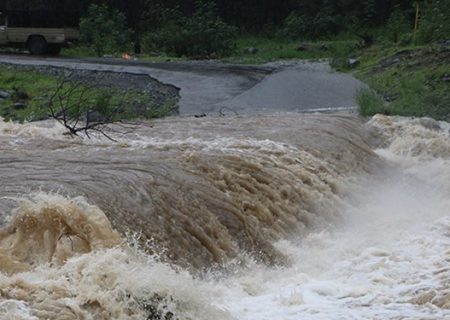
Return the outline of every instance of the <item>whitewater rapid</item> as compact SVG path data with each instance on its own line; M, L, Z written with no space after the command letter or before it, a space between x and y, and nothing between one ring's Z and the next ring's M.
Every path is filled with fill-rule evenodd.
M117 137L118 144L98 137L92 140L74 139L62 135L63 129L53 123L21 125L0 122L0 178L2 182L0 208L4 223L0 233L0 319L234 319L245 320L284 319L450 319L450 157L449 124L432 120L376 116L365 124L354 117L292 115L222 118L204 120L180 119L160 121L135 129L132 133Z

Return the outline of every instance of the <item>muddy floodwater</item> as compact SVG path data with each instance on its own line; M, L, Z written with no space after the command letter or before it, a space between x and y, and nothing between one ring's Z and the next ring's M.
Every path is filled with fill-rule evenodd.
M58 124L51 121L29 124L0 123L0 319L227 319L247 320L284 319L450 319L450 155L449 124L432 120L376 116L368 121L349 115L305 115L286 113L274 115L192 118L171 118L129 126L112 126L108 132L116 142L97 135L91 138L67 136Z

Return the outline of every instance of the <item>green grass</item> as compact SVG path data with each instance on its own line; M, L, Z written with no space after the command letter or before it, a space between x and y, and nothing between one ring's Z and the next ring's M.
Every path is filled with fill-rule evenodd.
M354 51L358 46L358 40L314 41L298 41L274 38L270 38L258 36L242 36L237 39L235 52L232 56L222 59L227 62L250 64L260 64L280 60L303 59L310 59L310 60L331 58L342 52L347 52ZM249 48L254 48L258 51L253 54L246 51ZM297 50L301 46L305 47L306 50Z
M219 59L229 63L256 64L261 64L274 61L283 60L289 60L308 59L312 60L333 58L337 56L346 56L358 49L360 40L353 39L349 36L338 36L334 39L319 41L308 41L294 40L272 37L241 35L236 40L236 46L234 51L230 56ZM139 61L154 62L185 61L194 59L187 57L178 57L159 52L150 54L144 53L138 56ZM80 46L63 49L61 55L65 57L80 58L95 57L94 51L86 47ZM254 54L245 51L249 48L256 48L257 52ZM304 46L307 50L298 50L299 46ZM121 53L118 53L113 57L120 58Z
M79 58L92 57L96 57L95 51L90 48L80 45L76 45L78 46L72 46L68 48L63 48L61 51L60 56L71 58Z
M380 110L383 110L385 104L382 98L377 93L370 89L363 89L358 92L356 97L359 108L359 113L363 116L370 116L377 113L380 113ZM381 113L388 113L385 111Z
M84 113L88 110L95 110L104 115L111 116L116 120L121 120L139 117L152 118L166 116L173 110L173 103L168 103L163 106L156 106L148 94L140 91L94 87L87 84L76 86L69 82L58 93L54 107L56 111L62 110L58 102L59 97L63 97L63 102L72 115L79 115ZM23 122L40 120L48 118L50 114L49 101L56 91L60 81L58 77L47 75L34 70L17 69L10 66L0 66L0 90L10 92L12 97L0 101L0 116L7 120L11 120ZM19 102L28 106L23 109L15 108L14 104ZM138 106L135 110L133 106Z
M450 82L442 80L450 73L450 52L438 46L429 46L425 47L391 47L384 48L374 47L365 52L361 58L361 63L356 74L359 78L369 84L373 91L360 93L357 98L359 103L361 116L370 116L377 113L392 115L412 116L421 117L426 116L441 120L450 120Z
M49 93L52 88L56 88L57 79L45 75L41 75L36 72L31 72L18 71L11 67L2 67L0 69L0 89L8 92L12 94L11 98L4 100L0 100L0 115L7 120L31 121L43 117L45 112L44 106L49 97ZM12 105L18 102L22 102L29 106L25 109L21 110L14 109ZM14 92L20 92L27 95L28 98L23 99L17 96Z

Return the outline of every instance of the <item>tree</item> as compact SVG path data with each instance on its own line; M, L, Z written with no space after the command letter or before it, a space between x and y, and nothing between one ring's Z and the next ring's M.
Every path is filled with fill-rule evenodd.
M92 48L98 56L102 56L106 53L124 52L130 49L131 40L130 35L130 30L127 29L127 23L125 15L116 9L112 9L104 5L100 5L92 4L89 8L86 16L82 17L80 23L80 31L81 41L86 45Z
M395 43L399 41L401 36L406 33L411 32L412 29L411 24L408 20L403 11L402 11L397 7L392 13L386 25L386 35L389 40Z
M203 58L213 56L223 56L231 52L234 48L234 40L237 33L236 28L225 23L218 15L215 3L211 1L197 1L195 12L189 17L183 17L175 12L172 12L174 16L180 17L172 20L168 19L164 26L156 32L148 34L145 42L149 44L145 47L155 46L169 53L181 56L186 56L198 58Z
M418 34L420 42L424 43L428 43L433 41L446 40L450 40L450 2L441 0L432 0L428 1L421 1L421 19L419 25L419 30Z

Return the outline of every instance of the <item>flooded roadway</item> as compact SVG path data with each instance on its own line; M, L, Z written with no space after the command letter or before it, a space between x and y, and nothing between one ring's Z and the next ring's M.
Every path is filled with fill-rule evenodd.
M256 66L227 64L215 61L195 62L148 63L135 61L129 62L117 59L80 59L40 58L24 55L0 55L0 63L8 63L21 65L46 66L131 73L136 74L145 74L163 83L173 85L180 88L179 110L181 115L259 114L288 111L299 112L350 110L356 110L355 93L365 85L350 75L334 72L329 66L327 62L307 62L272 63Z

